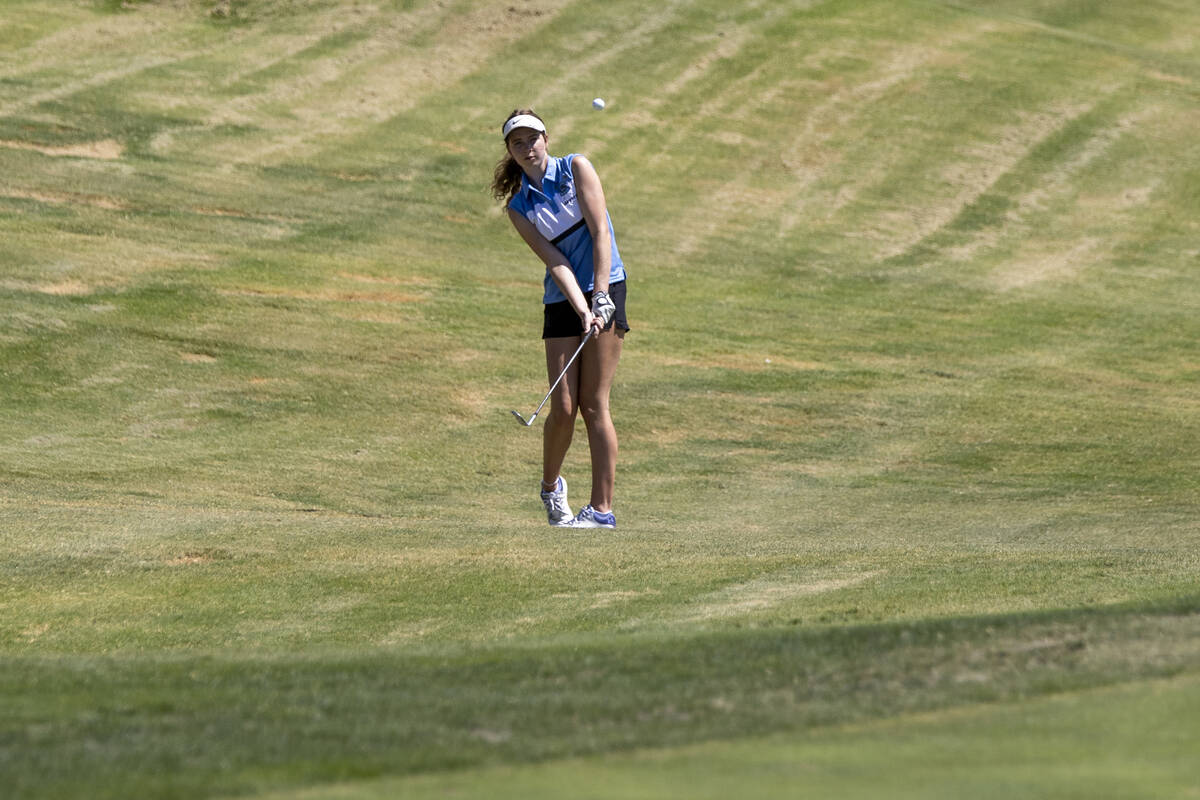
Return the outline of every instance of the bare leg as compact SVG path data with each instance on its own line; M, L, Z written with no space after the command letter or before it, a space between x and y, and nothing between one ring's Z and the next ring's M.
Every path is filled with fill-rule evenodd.
M572 439L578 406L580 363L586 355L586 348L552 394L543 430L543 468L542 489L551 490L555 486ZM583 336L544 339L549 380L553 381L562 371L564 365L578 347Z
M614 327L593 337L580 355L576 394L587 430L592 466L591 504L596 511L605 512L612 511L618 446L617 434L610 415L609 396L613 380L623 347L624 332Z

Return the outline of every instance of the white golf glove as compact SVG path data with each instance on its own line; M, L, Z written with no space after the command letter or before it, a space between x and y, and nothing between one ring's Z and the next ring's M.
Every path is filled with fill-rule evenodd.
M596 291L593 295L592 300L591 313L602 321L601 328L606 328L612 320L616 310L615 305L606 291Z

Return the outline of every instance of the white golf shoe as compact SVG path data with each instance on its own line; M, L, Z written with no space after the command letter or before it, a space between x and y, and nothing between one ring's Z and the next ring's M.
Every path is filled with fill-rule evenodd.
M556 488L551 491L541 490L540 497L548 515L548 523L553 526L566 526L574 520L567 500L567 483L560 475Z
M584 506L574 518L565 524L566 527L581 528L599 528L616 529L615 515L611 512L597 512L590 504Z

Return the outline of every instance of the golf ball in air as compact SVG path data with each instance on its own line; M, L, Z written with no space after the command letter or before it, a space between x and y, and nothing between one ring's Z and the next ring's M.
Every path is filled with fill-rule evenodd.
M593 108L597 110L601 110L605 108L606 103L602 98L596 97L592 102Z

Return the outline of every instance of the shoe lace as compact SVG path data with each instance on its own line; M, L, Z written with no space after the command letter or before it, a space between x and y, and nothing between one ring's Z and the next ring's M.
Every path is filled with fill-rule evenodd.
M548 511L563 513L568 513L567 502L563 492L557 490L550 492L542 492L541 497L544 504Z

